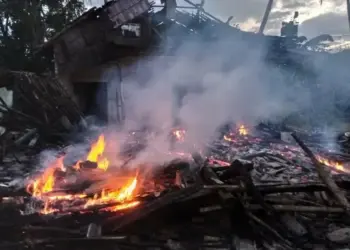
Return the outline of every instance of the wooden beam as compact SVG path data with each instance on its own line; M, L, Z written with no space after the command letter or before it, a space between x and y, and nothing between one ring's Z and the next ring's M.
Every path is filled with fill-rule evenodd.
M259 29L259 33L262 34L263 34L265 28L269 17L269 15L271 11L273 3L273 0L269 0L269 1L266 8L261 24Z
M348 20L349 30L350 28L350 0L346 0L347 10L347 14Z

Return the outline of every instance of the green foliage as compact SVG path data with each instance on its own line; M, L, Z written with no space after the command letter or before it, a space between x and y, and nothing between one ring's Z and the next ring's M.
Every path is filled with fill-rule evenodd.
M61 31L67 24L82 14L84 10L84 0L0 0L0 67L8 68L12 70L24 70L40 72L52 70L53 66L52 53L48 53L48 55L35 55L34 53L37 48L56 33Z

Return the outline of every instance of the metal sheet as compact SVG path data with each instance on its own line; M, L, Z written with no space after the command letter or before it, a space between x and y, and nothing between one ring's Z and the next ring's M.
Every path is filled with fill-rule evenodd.
M117 1L109 6L108 5L107 11L109 19L113 22L113 27L116 28L127 22L132 20L136 17L146 12L150 9L151 5L149 4L148 0L119 0L121 1Z

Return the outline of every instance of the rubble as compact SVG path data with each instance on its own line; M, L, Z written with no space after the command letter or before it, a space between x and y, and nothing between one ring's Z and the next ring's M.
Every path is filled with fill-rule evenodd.
M113 161L107 164L103 154L104 142L101 136L97 142L93 143L85 161L79 161L73 166L58 165L38 176L30 176L29 180L45 182L36 182L38 190L34 192L32 183L20 190L11 188L10 184L4 185L0 193L1 225L1 233L13 235L3 238L0 243L1 249L47 248L58 249L68 245L70 249L87 248L94 248L103 242L106 248L113 247L120 249L243 249L247 247L253 249L311 249L315 246L327 249L341 249L347 246L349 239L349 220L347 208L329 186L328 182L321 178L315 165L319 164L334 171L328 171L328 175L347 200L350 194L350 181L346 174L337 169L337 165L329 166L310 160L303 150L294 143L287 144L283 141L274 140L268 143L271 137L260 137L252 132L242 133L238 130L226 133L224 137L214 142L206 156L196 153L189 155L183 152L184 158L178 158L180 154L173 154L178 159L157 167L137 166L130 168L132 161L127 163L119 163L123 170L113 165ZM55 186L47 187L49 176L54 177ZM315 158L322 155L321 151L312 151ZM121 181L118 189L114 189L117 180ZM24 233L20 236L15 235L16 230ZM48 175L51 170L55 170L53 175ZM117 176L125 176L124 181Z
M327 234L327 238L331 241L337 243L341 243L346 244L350 243L350 228L342 228L331 232Z
M82 114L71 96L58 79L50 76L40 76L34 73L28 72L16 72L3 69L0 73L0 78L2 81L2 86L13 92L13 101L12 105L7 105L5 101L0 97L0 110L1 114L0 123L4 129L4 133L1 136L2 141L1 146L1 159L3 160L7 153L19 152L24 150L29 154L34 154L41 151L44 148L50 147L50 143L56 146L59 138L62 142L72 131L77 130L77 124L83 120Z
M261 124L255 128L248 128L242 124L223 133L221 137L207 144L207 152L176 152L176 144L186 141L186 129L174 128L171 132L176 138L168 143L173 160L159 165L152 165L146 162L134 165L133 160L145 147L138 134L131 133L134 142L111 161L107 155L106 138L101 134L84 158L70 165L63 162L66 156L64 150L53 163L39 173L33 173L35 155L43 149L51 148L51 141L64 140L72 131L77 132L79 126L86 127L81 111L57 79L26 72L6 72L0 76L6 77L7 87L17 93L20 105L9 107L0 98L1 123L5 128L1 148L3 165L0 170L0 249L124 249L338 249L342 249L349 244L349 225L350 167L346 164L350 158L346 152L329 152L323 149L313 135L293 128L280 130L270 125ZM179 28L183 34L191 34L200 40L216 42L215 37L233 37L238 34L247 38L247 42L259 44L265 37L243 32L224 23L204 11L202 6L186 1L196 9L198 14L194 16L166 6L162 11L155 13L145 1L113 1L100 8L91 9L40 48L54 48L55 57L59 72L86 70L108 60L123 61L119 52L131 53L125 48L116 47L124 44L138 49L137 55L148 44L160 45L164 39L171 41L164 54L168 55L182 45L183 36L166 37L169 23ZM269 37L272 46L277 47L268 53L267 59L285 67L302 64L310 52L303 50L284 50L286 39L279 37ZM146 31L141 37L131 38L125 36L126 24L137 17L141 19L134 24L145 25ZM60 50L64 36L74 36L66 46L69 54L64 53ZM346 133L341 140L343 145L350 144ZM214 32L202 32L205 23ZM88 34L97 42L89 42L84 38ZM124 72L119 72L120 82ZM17 177L22 181L15 184Z

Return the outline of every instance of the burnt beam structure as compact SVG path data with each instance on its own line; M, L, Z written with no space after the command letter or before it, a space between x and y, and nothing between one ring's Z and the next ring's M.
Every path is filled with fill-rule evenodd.
M75 75L92 70L110 60L110 54L114 54L113 60L116 61L118 57L123 56L123 50L119 47L129 47L124 50L128 51L131 48L146 46L150 37L149 17L150 3L146 0L119 0L117 1L109 1L99 8L91 8L41 47L38 52L45 50L52 50L55 60L56 73L61 80L72 92L77 98L83 110L87 106L87 102L91 101L84 97L84 90L79 93L74 93L75 85L81 83L80 79L75 79ZM100 82L100 88L106 88L106 104L101 104L109 120L116 122L120 122L123 116L122 107L122 98L120 85L122 77L118 61L113 68L117 70L112 79L104 73L97 74L87 82L93 83ZM113 100L118 103L112 104Z
M92 8L77 19L66 28L56 35L49 41L43 45L41 49L53 49L56 61L58 73L70 73L73 71L89 67L103 63L104 59L101 55L108 44L115 43L118 45L132 43L136 45L140 44L141 38L146 37L147 29L143 24L148 15L140 17L149 10L150 6L147 0L134 0L132 1L120 0L118 1L110 1L100 8ZM127 23L133 20L135 20L131 23Z
M104 86L107 82L108 104L104 105L106 112L114 112L114 114L107 115L111 121L121 122L124 118L122 91L123 78L131 76L144 85L153 76L147 71L143 70L136 66L137 70L129 72L130 64L136 65L146 57L166 57L170 64L178 49L183 47L184 43L191 42L206 43L219 51L225 50L217 45L218 40L232 40L232 44L227 43L225 62L227 61L227 71L232 68L232 59L236 56L228 55L232 45L237 38L253 47L266 45L267 49L265 60L269 63L295 75L296 72L314 82L313 68L308 59L313 58L315 54L323 54L310 51L301 43L303 37L287 36L267 36L243 31L219 20L203 10L203 6L194 4L190 1L185 0L192 8L197 9L196 13L188 13L181 10L181 6L177 6L176 1L164 1L163 9L157 12L152 9L160 7L147 0L115 0L109 1L99 8L92 8L42 46L39 51L50 49L54 52L57 76L66 85L68 90L73 90L75 83L81 82L90 83L100 83ZM112 78L106 77L111 68L115 71ZM75 93L78 99L80 94ZM118 103L112 106L112 102ZM78 100L79 104L84 102Z

